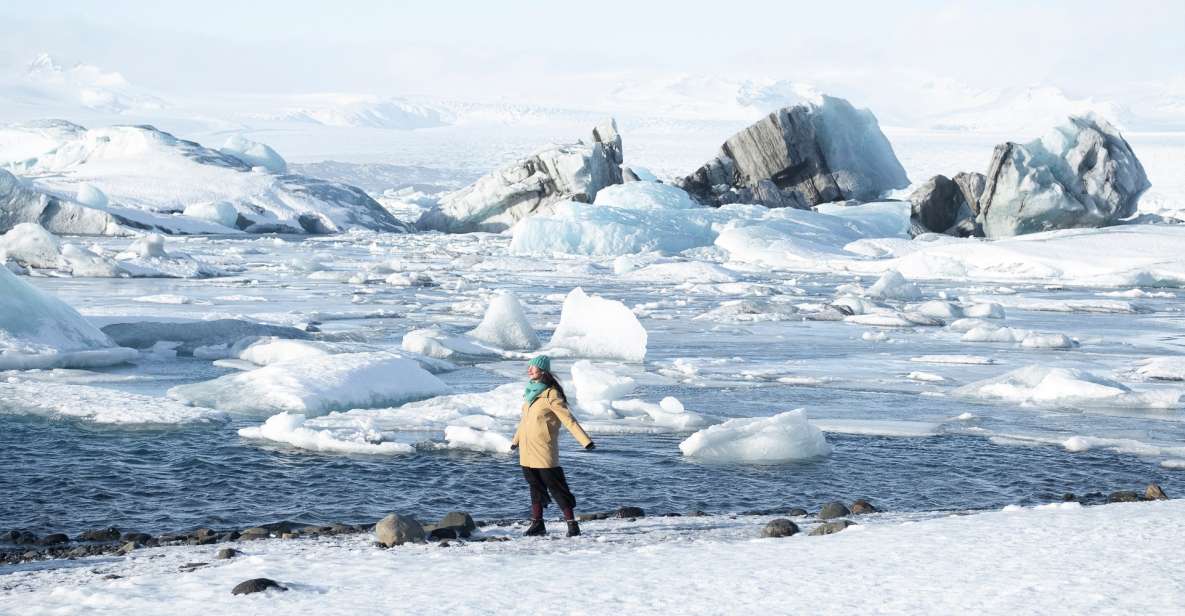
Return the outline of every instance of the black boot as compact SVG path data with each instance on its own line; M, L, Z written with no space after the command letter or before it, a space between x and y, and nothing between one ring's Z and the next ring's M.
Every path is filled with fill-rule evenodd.
M537 519L532 521L532 522L528 529L524 532L524 536L530 537L533 536L545 536L547 533L543 519Z
M579 525L576 520L567 520L567 536L572 537L579 536L581 533Z

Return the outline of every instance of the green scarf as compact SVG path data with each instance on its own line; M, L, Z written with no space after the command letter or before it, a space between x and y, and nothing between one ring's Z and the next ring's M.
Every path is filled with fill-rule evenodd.
M530 380L525 389L524 400L528 405L533 403L542 393L548 389L547 385L536 380Z

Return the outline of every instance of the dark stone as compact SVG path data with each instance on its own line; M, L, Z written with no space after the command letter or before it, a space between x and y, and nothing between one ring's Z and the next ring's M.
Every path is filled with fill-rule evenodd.
M47 546L52 545L58 545L68 543L70 540L66 534L62 533L54 533L41 538L38 542L38 544Z
M120 539L125 542L130 541L145 544L152 540L152 536L146 533L134 532L125 532Z
M1108 503L1129 502L1136 502L1140 500L1140 495L1134 491L1117 491L1111 493L1108 498Z
M438 524L437 527L441 529L446 528L450 528L455 530L458 537L467 538L478 528L472 517L467 512L450 512L444 516Z
M967 202L962 189L957 183L943 175L936 175L913 192L909 198L911 205L911 220L929 232L959 235L956 227L962 221L969 220L974 217L971 207Z
M844 517L851 514L850 510L841 502L837 501L832 501L822 506L817 518L824 520Z
M790 508L784 513L787 515L793 517L800 517L808 515L808 513L805 509L799 508Z
M837 533L855 524L847 520L841 519L822 523L810 532L810 536L816 536L827 535Z
M1153 483L1148 485L1145 491L1144 498L1147 500L1168 500L1168 496L1158 484Z
M256 540L269 538L271 533L268 529L261 527L253 527L242 530L239 538L242 540Z
M32 532L26 531L12 531L16 535L9 541L16 545L31 545L39 543L40 538Z
M595 513L578 514L577 517L578 521L604 520L611 517L615 517L616 513L604 512L593 512ZM499 526L505 525L500 523Z
M194 537L200 539L208 537L217 536L218 532L208 528L200 528L193 532L192 535Z
M864 499L858 499L853 502L849 509L851 514L854 515L879 512L879 510L868 501Z
M635 506L622 506L614 513L613 517L622 518L637 518L644 517L645 513L643 509Z
M287 591L287 588L268 578L255 578L240 583L232 589L232 595L240 595L251 594L270 590Z
M179 570L186 573L191 572L209 565L209 563L205 562L191 562L183 565L179 567Z
M221 548L218 552L215 558L218 559L230 559L238 556L242 554L242 552L233 548Z
M1078 500L1076 496L1072 493L1066 493L1062 495L1062 502L1072 502Z
M116 553L120 555L125 555L137 549L140 549L144 547L142 544L135 542L129 542L131 541L125 543L118 549Z
M88 530L82 533L77 537L76 541L99 542L115 541L121 539L121 531L114 527L110 527L103 529Z
M458 539L458 529L449 527L445 527L441 528L436 528L431 530L428 535L431 539L435 540L454 539Z
M703 517L707 515L707 513L701 510L693 510L686 515L689 517Z
M769 521L763 528L760 536L773 538L788 537L800 532L798 526L793 522L784 518L779 518Z
M413 516L407 515L403 516L393 513L385 517L376 524L374 533L378 542L387 547L391 547L410 542L423 542L426 536L423 527Z

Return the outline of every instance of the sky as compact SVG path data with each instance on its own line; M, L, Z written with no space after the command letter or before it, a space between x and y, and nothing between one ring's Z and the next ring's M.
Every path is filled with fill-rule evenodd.
M207 0L199 3L57 0L51 3L6 2L0 8L0 70L17 71L40 52L49 52L64 65L83 62L118 71L135 85L177 94L349 92L389 96L407 95L567 104L593 99L620 83L642 83L665 74L784 79L826 84L829 89L857 93L895 88L896 84L947 79L977 90L1053 83L1075 96L1120 93L1133 86L1185 90L1185 2L1079 0L1071 2L810 2L756 1L652 3L605 0L595 3L566 3L513 0L498 2L231 1Z

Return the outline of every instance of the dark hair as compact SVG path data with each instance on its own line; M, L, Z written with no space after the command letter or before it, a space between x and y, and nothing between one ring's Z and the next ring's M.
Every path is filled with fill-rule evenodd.
M538 380L542 383L551 388L554 388L558 394L561 400L567 403L566 395L562 386L552 373L547 371L542 371L542 373Z

